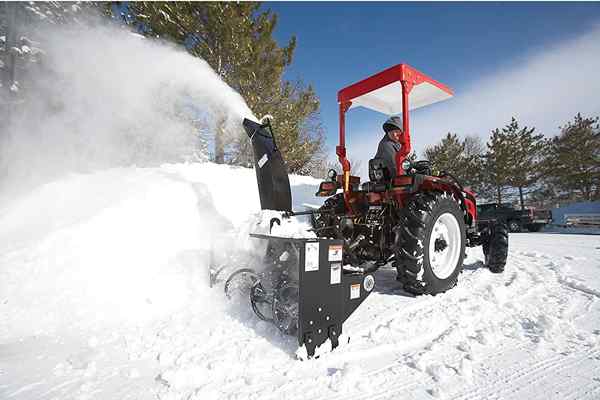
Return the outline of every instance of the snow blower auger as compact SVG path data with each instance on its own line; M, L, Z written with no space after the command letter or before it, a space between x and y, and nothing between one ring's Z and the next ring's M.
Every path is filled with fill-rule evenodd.
M243 124L253 144L255 166L262 210L281 210L284 217L310 214L316 239L295 239L254 234L254 238L268 242L261 273L249 268L242 268L230 275L225 286L226 293L234 287L243 287L255 312L260 318L272 321L285 333L297 335L300 346L305 345L309 356L314 354L316 348L329 339L335 348L344 322L373 289L375 282L373 274L380 267L391 263L404 290L415 295L441 293L456 285L463 263L466 247L483 246L486 266L493 272L503 272L508 252L508 235L505 221L478 220L475 195L448 172L433 175L430 161L410 161L411 146L408 111L453 97L451 89L405 64L399 64L338 91L340 131L336 153L342 168L339 176L334 169L329 171L327 180L320 184L317 196L328 197L320 209L295 213L291 209L291 192L285 164L275 142L269 121L262 125L246 119ZM357 105L390 115L403 114L401 149L396 155L396 171L390 171L383 159L375 158L369 161L369 181L361 183L359 177L351 175L345 144L345 113ZM275 218L270 225L282 222Z

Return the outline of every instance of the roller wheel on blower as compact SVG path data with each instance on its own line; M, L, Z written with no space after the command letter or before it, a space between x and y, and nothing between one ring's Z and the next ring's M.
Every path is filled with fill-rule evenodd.
M490 234L488 240L482 244L485 260L485 264L492 273L500 273L504 271L508 254L508 243L509 229L506 223L499 220L495 225L490 228Z
M400 222L395 229L396 236L395 249L398 280L402 282L406 291L413 294L435 294L443 292L455 286L462 267L465 253L466 233L463 211L452 195L444 193L418 193L408 200L405 206L401 211Z
M224 287L225 294L228 299L233 300L241 298L249 298L251 290L255 283L259 281L260 279L257 273L253 269L247 268L241 268L230 275L226 281Z

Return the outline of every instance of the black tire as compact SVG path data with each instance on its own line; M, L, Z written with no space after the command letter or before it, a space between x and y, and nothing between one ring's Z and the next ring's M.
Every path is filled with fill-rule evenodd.
M485 264L492 273L501 273L504 271L508 255L508 245L509 229L505 222L498 222L490 228L491 230L488 240L482 245L485 258Z
M508 222L508 227L510 231L510 232L515 233L521 232L522 228L519 222L515 220L512 220Z
M443 292L455 286L462 268L465 254L466 232L463 211L452 195L439 193L418 193L408 200L404 208L400 210L400 223L395 227L396 237L395 248L396 266L398 274L398 280L402 282L405 290L413 294L435 294ZM449 272L438 278L432 267L431 257L436 255L430 253L430 240L436 240L433 244L435 249L440 244L441 248L434 253L440 252L438 256L446 250L452 252L450 260L457 258L453 265L443 269ZM434 226L441 216L453 226L455 234L449 235L450 244L446 243L446 247L442 247L445 242L439 235L436 239L434 232ZM457 224L456 228L453 221Z

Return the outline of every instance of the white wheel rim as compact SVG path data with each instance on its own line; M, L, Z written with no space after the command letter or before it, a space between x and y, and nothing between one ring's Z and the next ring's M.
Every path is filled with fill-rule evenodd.
M442 279L448 278L454 271L460 256L462 235L461 235L459 223L454 215L450 213L444 213L439 216L434 223L429 242L429 260L432 271L437 278Z

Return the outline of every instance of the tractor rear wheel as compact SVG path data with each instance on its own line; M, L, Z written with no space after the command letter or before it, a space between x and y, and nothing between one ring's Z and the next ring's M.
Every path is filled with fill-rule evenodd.
M402 282L406 291L415 294L435 294L443 292L455 286L462 267L465 253L466 231L463 212L458 203L450 193L419 193L411 198L400 212L401 216L399 224L395 227L396 237L395 248L396 266L398 274L398 280Z
M502 273L504 270L508 254L508 247L509 229L505 222L499 221L491 227L491 231L488 239L482 246L485 258L485 264L492 273Z

